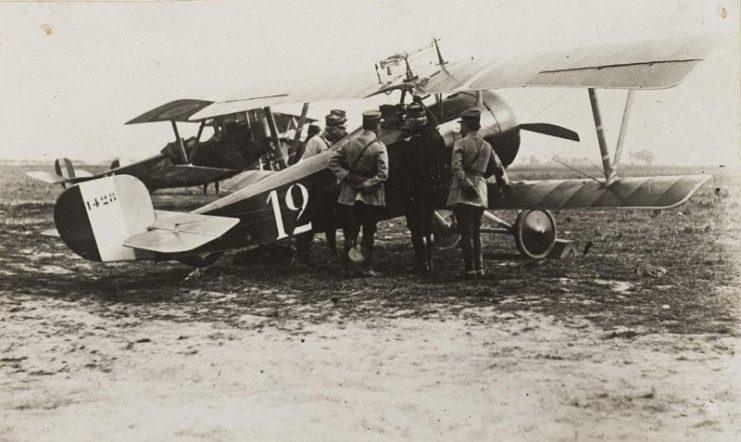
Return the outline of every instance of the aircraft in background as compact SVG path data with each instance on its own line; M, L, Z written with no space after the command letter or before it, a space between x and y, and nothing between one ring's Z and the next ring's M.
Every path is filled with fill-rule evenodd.
M512 58L445 62L435 39L433 43L437 63L413 71L407 52L385 59L373 75L361 75L290 82L277 89L263 88L227 101L211 103L190 114L188 120L201 121L263 110L279 104L304 103L304 115L309 102L321 100L358 99L380 94L401 93L397 104L382 106L385 121L378 138L387 145L390 159L390 178L387 184L384 219L404 214L404 205L398 185L405 172L397 159L409 134L404 125L406 100L414 95L426 105L428 120L434 123L444 139L447 153L458 136L456 119L468 108L477 107L482 111L480 135L492 145L506 167L519 152L521 129L576 141L579 136L571 130L546 123L518 124L509 105L490 89L521 87L561 87L586 89L590 98L605 179L568 179L513 182L511 190L503 195L492 178L489 182L489 210L518 210L517 222L510 224L490 213L488 217L499 225L495 232L511 235L519 251L528 258L539 259L549 255L558 237L552 210L583 209L667 209L683 203L711 176L620 177L618 169L634 91L674 87L711 52L712 42L704 37L689 37L592 47ZM154 210L146 186L139 179L124 175L100 178L73 186L62 193L54 206L54 223L63 241L78 255L96 261L187 259L228 250L273 243L307 231L323 231L329 228L311 214L336 204L325 192L336 180L326 166L331 150L300 162L294 166L245 181L235 192L188 213ZM619 138L612 158L604 138L596 88L628 90ZM401 67L402 74L394 74L390 68ZM442 235L449 226L440 223ZM442 210L447 191L440 198Z
M170 102L149 111L125 123L134 124L170 121L175 135L175 141L168 143L158 155L123 166L116 159L109 169L96 175L84 170L76 170L68 158L60 158L55 161L54 172L42 171L26 172L29 177L51 184L59 184L66 186L111 175L130 175L136 177L151 191L159 189L214 184L218 194L218 182L236 175L247 169L275 169L285 167L290 143L289 137L300 132L298 128L314 120L304 115L300 117L283 113L274 113L267 109L254 109L244 112L203 119L190 119L194 114L212 104L211 101L184 99ZM193 123L200 123L197 135L185 140L180 137L177 123ZM207 140L200 140L207 125L213 129L213 136ZM294 145L300 141L296 137Z

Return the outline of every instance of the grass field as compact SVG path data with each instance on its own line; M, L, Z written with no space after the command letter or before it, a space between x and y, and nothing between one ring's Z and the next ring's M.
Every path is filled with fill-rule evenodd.
M740 362L735 350L738 338L741 277L741 178L721 169L685 204L669 211L581 210L555 212L560 237L574 240L580 252L591 242L588 253L559 260L529 261L519 258L511 238L498 235L485 238L487 277L478 281L459 281L462 259L459 249L437 252L435 274L424 278L408 274L413 258L407 230L401 218L381 223L378 234L377 266L382 278L346 278L336 262L311 271L292 266L287 259L276 264L252 263L236 250L202 271L177 262L102 265L77 258L58 239L39 235L52 227L53 203L60 190L24 177L25 167L5 167L0 170L0 330L1 389L5 392L0 408L0 440L161 439L297 439L346 440L366 436L382 440L596 439L731 440L741 434L736 388ZM215 198L196 189L155 193L155 207L188 210ZM511 171L514 180L577 176L569 170ZM318 234L313 253L316 262L330 262L330 256ZM667 169L652 172L672 175L702 171ZM273 376L251 382L265 370ZM645 169L625 173L648 174Z

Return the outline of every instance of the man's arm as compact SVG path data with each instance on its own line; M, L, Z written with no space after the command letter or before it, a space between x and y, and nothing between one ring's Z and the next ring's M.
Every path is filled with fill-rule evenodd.
M367 191L372 189L381 183L385 182L388 178L388 172L389 168L388 166L389 160L386 146L381 142L379 141L376 148L378 149L376 164L376 175L363 182L363 189Z
M463 153L464 147L463 142L460 140L454 143L452 155L452 160L451 164L453 175L458 181L461 187L473 187L473 183L467 179L463 165L463 161L464 157Z
M345 164L347 164L347 161L344 149L346 145L341 145L338 149L334 150L328 161L328 167L334 174L339 182L343 181L347 176L349 174L349 170L345 168Z

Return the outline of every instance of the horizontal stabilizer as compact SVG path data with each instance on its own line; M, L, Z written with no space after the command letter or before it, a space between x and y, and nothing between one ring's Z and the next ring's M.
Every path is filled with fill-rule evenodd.
M553 210L587 208L664 209L671 208L683 203L704 183L711 178L711 175L689 175L683 176L633 177L620 178L606 187L603 182L589 179L572 179L513 182L511 191L501 197L493 181L489 183L489 209L548 209Z
M90 179L95 175L85 170L75 170L76 178L66 178L49 171L34 171L26 172L26 175L34 179L50 184L72 184Z
M239 219L235 218L155 210L155 222L147 231L127 238L122 244L126 247L160 253L180 253L193 250L223 235L238 223Z

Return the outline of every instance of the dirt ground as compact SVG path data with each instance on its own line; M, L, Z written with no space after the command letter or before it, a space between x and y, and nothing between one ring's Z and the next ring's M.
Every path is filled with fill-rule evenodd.
M556 213L560 237L575 240L581 255L535 263L519 259L510 238L488 237L485 257L491 275L478 282L456 280L460 265L459 250L438 253L434 277L408 276L412 256L403 220L384 222L379 231L378 263L383 279L353 279L342 276L337 263L308 271L285 263L251 262L250 255L231 253L201 272L179 263L95 264L74 256L56 239L38 235L52 226L52 204L59 191L27 180L18 166L0 170L0 440L534 440L741 440L741 359L738 354L741 274L741 178L721 170L685 205L668 211L573 211ZM155 194L156 207L186 209L212 198L192 192ZM325 262L330 258L319 235L314 246L316 261Z

